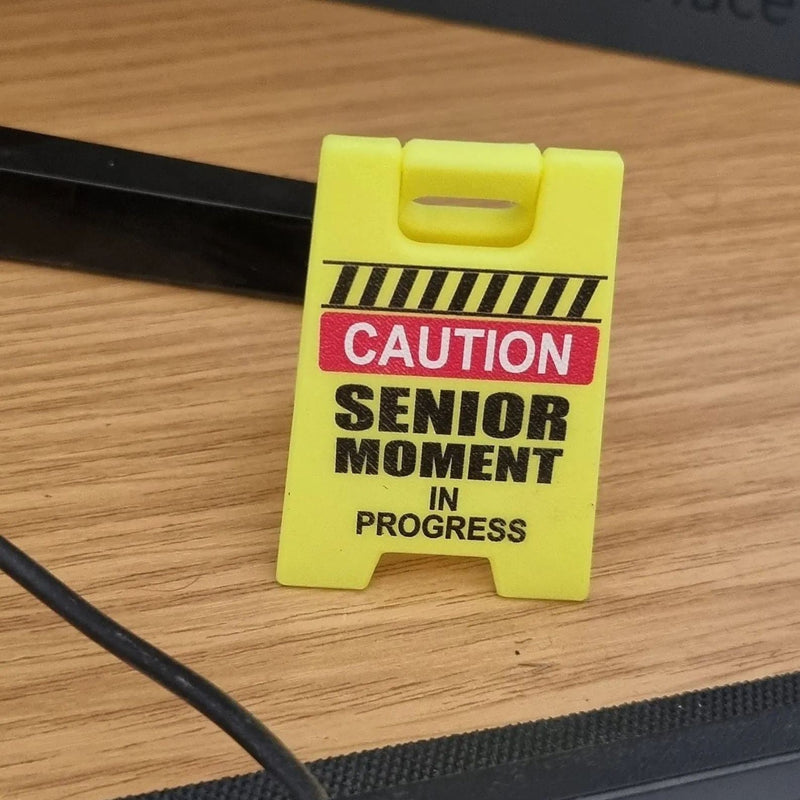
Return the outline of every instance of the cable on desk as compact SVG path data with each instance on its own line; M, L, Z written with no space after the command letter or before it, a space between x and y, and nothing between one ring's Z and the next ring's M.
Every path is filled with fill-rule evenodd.
M327 800L328 794L302 762L256 718L215 685L157 648L135 635L101 612L5 538L0 535L0 569L78 630L115 656L191 705L229 735L257 761L280 780L295 800Z

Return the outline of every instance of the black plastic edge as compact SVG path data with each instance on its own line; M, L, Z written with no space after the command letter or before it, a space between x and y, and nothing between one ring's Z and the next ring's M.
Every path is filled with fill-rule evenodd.
M800 6L793 0L727 0L570 0L564 3L547 0L353 0L347 2L530 33L563 41L571 41L647 55L791 81L800 81L800 60L797 55L800 44Z
M304 290L315 190L314 184L0 127L0 258L193 287L301 300Z
M402 745L322 760L309 765L334 798L358 798L362 800L620 800L631 797L653 800L798 800L800 796L800 673L574 715ZM276 800L286 797L281 788L264 772L138 796L135 800Z

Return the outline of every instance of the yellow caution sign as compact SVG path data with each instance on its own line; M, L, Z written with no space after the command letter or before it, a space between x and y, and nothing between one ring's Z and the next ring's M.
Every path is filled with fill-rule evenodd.
M366 587L383 552L483 557L489 560L498 593L509 597L583 599L588 593L597 487L623 165L617 153L559 149L540 151L534 146L415 140L403 146L396 140L329 136L322 150L304 313L277 577L282 584L356 589Z

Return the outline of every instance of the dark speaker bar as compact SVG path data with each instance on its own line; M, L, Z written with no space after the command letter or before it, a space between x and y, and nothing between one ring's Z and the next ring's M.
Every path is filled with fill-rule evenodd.
M308 765L335 800L594 800L800 800L800 672L593 711L327 758ZM286 800L282 786L268 774L259 772L178 789L145 794L127 800L231 800L235 799Z
M364 4L511 29L569 41L574 41L794 81L800 81L800 2L796 0L489 0L347 0Z
M303 299L315 189L312 183L214 166L8 128L0 126L0 258L213 290Z

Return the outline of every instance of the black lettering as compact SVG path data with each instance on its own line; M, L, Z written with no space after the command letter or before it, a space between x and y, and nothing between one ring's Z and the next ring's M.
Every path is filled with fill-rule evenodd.
M379 439L362 439L358 444L355 438L341 438L336 439L335 468L335 473L346 473L350 472L359 474L363 472L372 475L378 474L379 460Z
M463 478L466 447L464 444L451 444L443 445L437 442L423 442L421 447L419 476L424 477L449 478L457 480Z
M397 520L396 514L389 512L378 512L377 517L377 527L376 534L379 536L386 534L393 537L397 537L397 532L394 527Z
M349 413L335 413L335 423L344 430L353 431L362 431L367 430L373 425L374 417L370 408L358 400L371 400L375 397L372 389L368 386L356 384L345 384L337 388L335 398L338 405Z
M502 542L506 535L505 526L505 520L501 518L493 518L489 520L489 529L487 533L487 539L491 542Z
M436 434L449 435L452 431L454 415L455 390L442 390L439 394L438 403L433 391L428 389L417 389L415 396L413 428L413 432L419 434L428 434L429 424Z
M443 534L443 527L444 521L442 517L438 515L433 514L425 517L422 523L422 530L425 537L433 539L440 538Z
M744 21L754 20L757 10L760 4L760 15L763 20L774 26L781 26L787 23L790 19L796 6L796 0L727 0L727 7L735 18ZM671 7L676 8L681 8L688 4L694 11L704 13L717 13L724 9L723 0L691 0L686 4L681 0L671 0Z
M513 448L506 446L498 446L498 452L495 479L500 482L507 482L509 474L513 482L523 482L527 481L529 462L530 448L524 447L518 448L516 455Z
M764 20L775 26L782 26L789 20L793 13L795 6L795 0L762 0L761 12Z
M445 537L448 541L454 536L460 540L464 540L464 528L466 524L466 518L459 516L448 516L446 519L446 526Z
M527 533L526 530L526 521L518 518L510 521L508 538L511 543L522 543L526 538Z
M501 439L507 439L515 437L521 432L523 424L524 402L520 396L513 393L499 392L488 396L484 406L482 427L485 434L491 437Z
M458 434L464 436L474 436L477 428L477 423L479 400L479 393L474 391L465 391L461 393L459 413Z
M383 469L389 475L395 477L406 477L410 475L414 472L416 464L417 450L416 446L413 442L402 440L391 440L384 446Z
M468 472L467 477L471 480L487 481L492 480L492 474L485 471L490 468L492 463L490 455L494 448L492 445L471 445L470 450Z
M421 520L417 515L410 513L406 513L399 518L398 523L398 530L401 535L408 538L412 538L419 533L421 526ZM406 525L409 520L411 523L411 528Z
M356 535L362 535L364 527L371 527L375 522L375 517L374 513L367 511L357 511L356 528Z
M400 398L410 397L410 389L399 387L382 387L380 393L379 421L378 430L384 432L408 432L408 423L399 422L398 418L408 414L408 406L399 402Z
M470 517L469 521L467 538L471 541L486 541L483 533L486 529L486 518L482 517Z
M535 448L531 451L534 455L539 456L539 465L537 477L537 483L542 484L551 484L552 481L555 459L562 456L564 451L562 449L544 448Z
M565 418L569 414L570 405L567 399L559 396L533 395L527 433L527 438L534 440L548 440L564 441L566 437L567 425ZM549 430L549 436L545 436L548 422L550 423Z
M439 493L439 503L438 510L445 510L445 505L448 510L454 511L457 510L459 491L458 487L454 487L451 492L445 487L441 487Z

